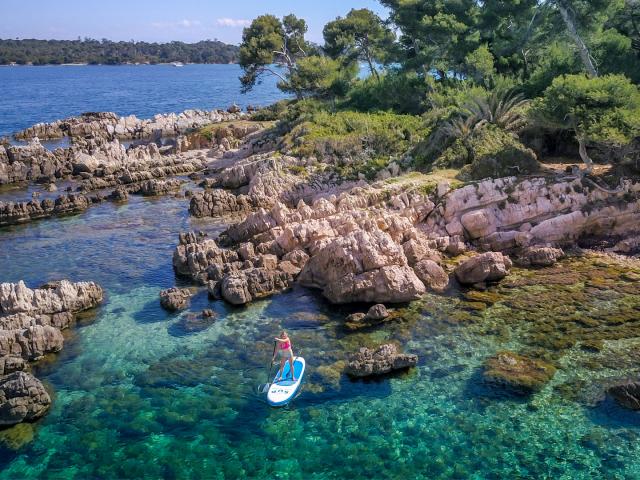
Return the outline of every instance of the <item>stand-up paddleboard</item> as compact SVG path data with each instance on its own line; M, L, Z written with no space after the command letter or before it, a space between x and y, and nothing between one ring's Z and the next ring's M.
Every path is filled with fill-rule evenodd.
M292 381L290 373L290 365L288 361L285 365L283 374L282 375L282 380L272 383L267 394L267 400L270 406L284 406L292 400L300 388L305 370L305 360L301 357L295 357L294 362L294 370L296 381Z

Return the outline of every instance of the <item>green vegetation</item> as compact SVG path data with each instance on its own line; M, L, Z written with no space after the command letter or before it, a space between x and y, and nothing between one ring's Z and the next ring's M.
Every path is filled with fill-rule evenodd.
M629 144L640 132L640 91L624 75L611 75L590 79L582 75L571 75L556 78L550 87L545 90L544 95L535 101L534 114L542 123L556 129L566 129L573 132L579 144L579 155L591 170L593 163L587 151L587 144L599 144L614 148Z
M270 15L259 17L245 30L241 50L242 82L248 90L265 74L277 75L281 90L295 94L296 100L283 102L255 114L254 119L279 120L278 129L284 136L283 149L297 155L314 155L347 176L363 174L369 178L395 161L402 171L457 168L461 179L469 180L495 176L535 173L539 168L539 159L559 145L567 145L561 151L579 153L590 174L592 161L586 149L592 151L596 161L608 161L629 171L639 170L638 137L640 122L640 29L640 6L630 0L519 0L515 2L478 2L474 0L380 0L389 11L389 19L381 19L367 9L352 10L324 26L324 46L311 46L305 39L306 23L290 14L281 20ZM364 63L371 74L365 79L356 77L356 62Z
M0 40L0 66L12 63L41 65L52 64L82 63L115 65L129 63L165 63L174 62L211 64L216 63L233 63L237 61L239 50L237 46L209 40L191 44L180 42L173 42L164 44L141 42L117 42L89 39L69 41L65 40L42 40L27 39L23 40Z

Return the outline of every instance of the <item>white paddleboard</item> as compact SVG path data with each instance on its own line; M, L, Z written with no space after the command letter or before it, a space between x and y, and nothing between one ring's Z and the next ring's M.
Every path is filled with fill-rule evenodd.
M294 369L296 381L292 381L290 373L290 365L288 361L285 365L282 377L283 379L271 384L268 391L267 398L269 405L274 406L283 406L293 399L298 391L302 381L306 365L303 357L294 357Z

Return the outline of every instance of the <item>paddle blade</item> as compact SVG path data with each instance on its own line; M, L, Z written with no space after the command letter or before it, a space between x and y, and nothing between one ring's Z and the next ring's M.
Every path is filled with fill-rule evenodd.
M261 393L267 393L271 384L267 383L268 384L262 384L258 386L258 391Z

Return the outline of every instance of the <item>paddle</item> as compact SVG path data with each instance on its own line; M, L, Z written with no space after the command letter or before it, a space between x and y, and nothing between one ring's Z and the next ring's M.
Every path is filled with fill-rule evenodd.
M266 393L271 385L270 381L271 377L271 373L273 365L273 359L275 355L276 347L276 343L274 340L274 345L271 362L269 366L267 378L267 383L259 385L257 390L261 393Z

